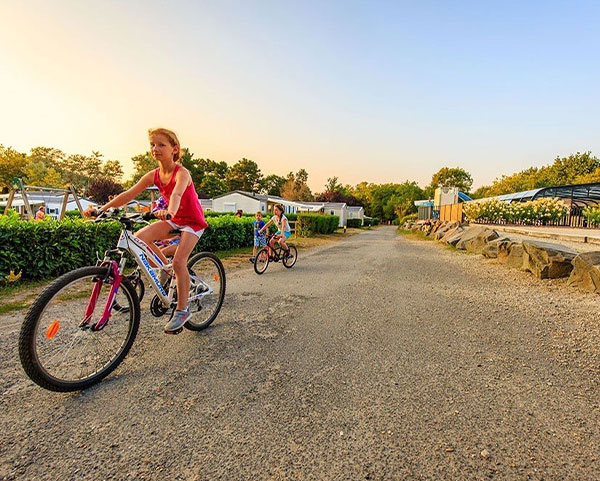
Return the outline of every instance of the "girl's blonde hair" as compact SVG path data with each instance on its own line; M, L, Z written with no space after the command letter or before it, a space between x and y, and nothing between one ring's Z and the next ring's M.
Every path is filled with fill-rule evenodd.
M176 134L172 131L165 128L155 128L153 129L149 129L148 132L149 137L152 137L154 135L161 134L165 136L168 140L172 147L178 146L178 151L174 154L173 159L176 163L180 160L181 154L181 147L178 139Z

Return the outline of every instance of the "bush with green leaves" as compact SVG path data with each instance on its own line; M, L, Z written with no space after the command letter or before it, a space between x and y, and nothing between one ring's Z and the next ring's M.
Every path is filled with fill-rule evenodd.
M297 233L301 236L310 236L316 234L330 234L336 231L339 225L339 217L330 215L318 214L297 214Z
M41 279L55 277L79 267L96 264L97 255L102 256L105 251L116 246L122 226L118 221L93 223L79 218L54 221L49 218L43 221L29 221L21 220L16 212L10 211L9 215L0 215L0 280L6 278L12 270L15 274L21 273L22 279ZM252 246L253 238L252 217L246 216L238 218L230 214L206 218L210 228L205 230L194 251L218 251ZM304 235L315 233L327 234L335 231L338 225L339 218L335 216L308 214L302 214Z
M480 201L469 202L464 204L463 211L466 217L471 221L480 222L501 223L537 224L557 221L563 217L568 213L568 208L560 199L554 198L542 198L533 201L523 202L509 203L495 199Z
M410 220L412 221L416 221L418 219L418 215L417 213L413 213L413 214L406 215L402 217L397 219L397 222L395 222L395 225L399 225L401 226L406 222Z
M4 278L11 272L22 273L22 279L39 279L55 277L78 267L95 264L97 252L101 257L106 250L116 247L122 225L116 221L110 222L91 223L81 219L66 219L62 221L47 220L34 222L20 220L16 215L0 216L0 278ZM224 250L251 246L253 241L252 219L247 217L236 218L231 215L207 219L209 227L203 234L194 251L207 250L211 251Z
M350 228L358 228L362 227L363 224L361 219L348 219L347 222L347 227Z
M596 226L600 225L600 206L591 206L583 209L583 214L587 219L588 223L591 225Z

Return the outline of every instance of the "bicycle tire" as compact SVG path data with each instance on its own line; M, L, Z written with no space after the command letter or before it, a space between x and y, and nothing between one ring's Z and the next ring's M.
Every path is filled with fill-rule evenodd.
M226 287L226 276L224 267L220 259L215 254L208 252L200 252L189 259L187 266L190 271L194 265L203 258L211 259L214 263L218 271L219 279L214 282L219 282L220 290L215 309L213 313L205 320L199 323L193 322L194 316L184 324L184 327L192 331L200 331L207 328L216 318L220 312L224 299Z
M285 256L282 261L284 267L288 268L288 269L294 266L297 260L297 255L298 255L296 246L290 245L288 246L291 252L293 252L293 258L289 257L285 258Z
M133 305L133 315L130 319L130 323L126 339L117 355L99 371L90 377L81 380L71 381L65 381L51 375L42 367L36 353L35 342L36 330L38 323L46 308L57 294L64 288L80 279L91 276L106 277L109 267L90 266L77 269L63 275L50 284L36 299L26 315L19 335L19 354L22 367L30 379L41 387L51 391L62 392L78 391L94 385L111 373L122 361L128 353L135 339L140 324L140 306L136 291L127 278L123 278L120 287L130 299Z
M270 262L270 256L267 248L263 247L258 251L254 261L254 268L255 272L259 275L262 275L267 269ZM261 254L266 256L266 260L262 269L258 265Z

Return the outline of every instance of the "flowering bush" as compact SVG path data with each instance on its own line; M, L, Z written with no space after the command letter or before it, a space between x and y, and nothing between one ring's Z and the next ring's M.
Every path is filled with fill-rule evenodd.
M587 207L583 209L583 214L587 219L588 223L592 225L597 226L600 224L600 206L596 206L592 207Z
M552 222L558 220L567 214L568 210L567 206L559 199L555 198L542 198L537 200L525 202L509 203L495 199L479 202L470 202L465 204L463 208L466 217L471 221L492 222L490 223L499 222L531 224L542 222Z

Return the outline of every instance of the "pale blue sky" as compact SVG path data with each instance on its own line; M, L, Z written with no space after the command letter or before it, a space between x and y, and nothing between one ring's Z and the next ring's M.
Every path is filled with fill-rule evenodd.
M589 150L600 156L599 126L600 88L599 44L600 2L527 2L247 1L51 1L1 1L0 60L4 70L0 83L4 98L0 126L0 142L25 151L36 145L53 145L71 153L97 150L128 165L130 157L146 149L146 128L161 125L174 129L197 156L233 162L243 156L256 160L264 172L282 174L306 168L312 188L320 191L327 177L337 175L343 183L417 180L423 187L441 166L462 166L472 173L476 186L491 182L497 175L551 162L555 156Z

